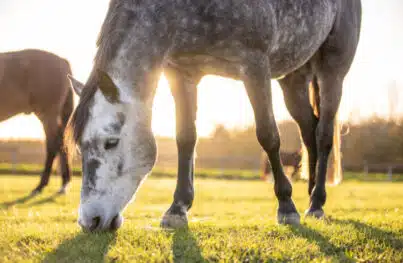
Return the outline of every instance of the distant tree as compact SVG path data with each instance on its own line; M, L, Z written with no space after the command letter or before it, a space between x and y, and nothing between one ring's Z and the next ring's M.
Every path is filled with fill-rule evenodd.
M399 89L397 85L396 81L392 81L394 82L391 82L388 88L388 93L389 111L389 120L391 121L396 119L397 115L397 111L399 99Z
M361 166L365 162L370 164L389 163L399 163L403 161L403 126L402 119L395 118L395 120L384 119L376 116L373 117L354 124L350 123L349 126L349 133L342 137L342 146L343 162L346 167L352 167Z

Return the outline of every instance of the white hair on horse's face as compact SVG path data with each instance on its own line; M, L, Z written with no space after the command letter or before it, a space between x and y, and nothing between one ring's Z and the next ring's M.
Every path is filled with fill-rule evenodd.
M154 138L149 124L151 115L148 111L151 107L145 102L136 99L122 98L122 93L119 102L110 102L99 89L94 96L93 103L90 109L90 116L84 129L80 143L83 165L83 176L79 214L79 223L87 228L93 224L94 218L98 218L95 229L107 229L131 200L142 181L151 170L155 162L156 156L156 147Z

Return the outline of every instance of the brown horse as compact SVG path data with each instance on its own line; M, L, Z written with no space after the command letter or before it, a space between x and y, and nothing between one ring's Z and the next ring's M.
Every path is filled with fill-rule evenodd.
M309 180L308 161L308 156L306 147L302 146L300 150L293 152L284 152L280 151L280 158L284 166L289 166L293 167L293 171L289 177L293 180L303 179L304 180ZM341 170L340 157L340 153L337 151L332 151L329 157L330 162L329 162L327 170L327 182L331 185L336 185L340 183L343 178ZM264 151L261 156L261 180L267 180L271 172L271 168L269 160L267 155ZM335 125L335 132L337 143L340 139L339 129L338 125Z
M52 165L55 157L59 152L60 156L60 165L62 177L62 186L59 192L64 193L70 180L70 169L67 154L63 149L63 134L70 115L73 110L73 95L67 75L71 73L71 69L68 61L53 54L45 51L32 49L5 53L0 53L0 95L2 99L0 105L0 121L3 121L17 114L22 113L28 114L33 113L37 116L43 125L46 136L46 150L47 154L44 168L39 185L33 190L33 194L39 193L48 183Z
M293 171L290 177L294 180L298 178L297 177L301 167L302 154L302 150L298 150L300 151L290 152L285 152L281 151L280 154L280 158L284 166L291 166L293 167ZM268 177L271 170L270 161L269 163L268 155L264 152L262 153L261 162L261 179L265 181Z

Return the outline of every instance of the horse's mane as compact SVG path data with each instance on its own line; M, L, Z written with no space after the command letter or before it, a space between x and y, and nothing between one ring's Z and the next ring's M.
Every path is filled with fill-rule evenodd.
M107 14L100 31L96 44L98 49L94 59L94 68L81 94L79 104L71 117L67 127L65 139L67 140L66 145L70 146L74 145L81 140L82 134L90 115L89 109L93 102L93 98L98 86L96 74L96 69L105 69L106 65L109 61L113 60L119 47L122 43L127 31L131 24L134 14L133 6L137 5L140 0L131 0L127 1L119 0L111 0Z
M139 0L131 0L127 1L121 0L111 0L107 14L105 19L102 25L100 32L98 36L97 43L98 50L95 59L95 65L103 66L109 61L114 58L119 47L122 43L127 31L130 27L132 21L135 14L133 7L137 5Z
M70 148L71 147L81 140L82 134L86 124L90 116L90 107L92 103L94 95L97 89L97 83L95 83L95 79L92 73L86 85L83 89L81 94L79 103L71 116L66 128L65 139L65 145ZM68 151L72 153L75 151Z

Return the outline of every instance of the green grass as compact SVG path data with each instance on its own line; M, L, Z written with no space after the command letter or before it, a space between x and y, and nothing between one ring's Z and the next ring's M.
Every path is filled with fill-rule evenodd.
M322 262L369 262L384 261L403 262L403 183L361 182L347 182L337 187L328 187L328 201L325 208L328 218L323 221L303 219L300 227L280 226L275 223L276 201L270 184L260 181L250 181L201 179L196 181L196 198L189 217L190 225L188 230L166 231L158 227L161 215L170 205L175 185L174 179L149 178L140 190L136 199L124 213L125 222L122 228L113 234L89 234L81 233L76 223L80 183L79 178L75 177L69 194L65 196L54 195L59 186L60 178L54 177L49 186L41 195L31 198L26 196L36 185L39 178L31 176L0 176L0 262L184 262L271 262L282 261L305 262L311 261ZM294 200L301 214L308 205L306 184L297 182L294 186Z
M218 179L233 180L260 180L260 170L247 170L215 169L202 169L198 168L196 171L196 177L199 178ZM377 181L380 182L388 181L399 182L403 182L403 174L394 174L390 179L386 173L371 173L365 176L363 173L349 172L344 172L344 180L350 181L373 182ZM25 164L21 163L17 164L4 163L0 163L0 174L30 175L39 175L43 169L43 165L37 164ZM167 168L155 167L152 173L152 177L167 178L176 178L176 168ZM72 170L74 176L81 176L81 167L73 165ZM58 172L55 166L52 171L54 175Z
M232 179L247 180L259 180L260 178L259 171L248 170L212 169L197 169L196 175L200 178ZM43 165L39 164L26 164L20 163L16 164L6 163L0 163L0 174L8 174L31 175L37 175L41 173L43 169ZM153 169L153 177L176 177L176 168L159 168L157 167ZM73 175L81 175L81 167L77 166L73 166L72 171ZM55 165L52 170L52 173L55 174L58 172Z

